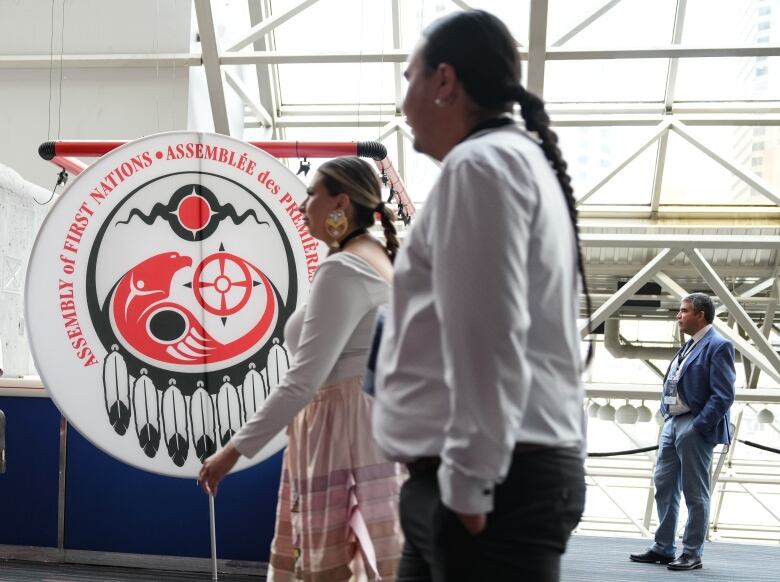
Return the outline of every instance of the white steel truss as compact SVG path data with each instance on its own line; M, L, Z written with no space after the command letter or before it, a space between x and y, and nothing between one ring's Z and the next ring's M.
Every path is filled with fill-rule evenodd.
M607 0L556 38L548 38L549 0L530 0L528 46L517 46L527 71L529 89L544 96L548 62L638 59L668 59L662 100L651 102L603 103L560 102L547 104L555 128L647 127L647 136L606 171L596 184L576 199L581 218L609 226L613 224L658 228L661 233L599 233L584 227L582 238L589 287L594 291L593 329L612 318L671 317L627 309L628 301L649 298L637 293L648 283L657 282L663 290L656 298L664 305L677 302L691 290L705 287L720 299L715 326L734 344L750 371L740 396L736 431L742 430L744 413L753 414L750 403L780 404L780 390L756 389L759 376L780 385L780 358L777 351L778 295L778 258L780 254L780 190L769 181L690 131L692 127L780 127L780 99L775 95L759 101L731 102L683 102L678 99L679 67L683 59L780 58L780 43L705 46L685 45L683 31L690 14L687 0L678 0L667 45L647 47L607 47L573 48L567 44L596 22L602 22L622 1ZM417 3L395 0L376 0L390 3L391 21L386 23L393 45L389 50L292 52L276 50L276 32L322 0L292 0L283 11L275 10L274 0L248 0L249 18L243 33L227 47L220 47L212 3L207 0L194 0L202 52L126 54L64 54L56 60L64 69L178 67L202 68L205 73L215 131L230 134L225 93L234 92L246 106L245 130L262 129L278 140L286 129L373 128L377 141L395 144L400 175L409 185L412 133L402 114L403 86L402 73L410 52L403 36L402 11ZM291 105L284 102L278 65L339 64L392 63L392 99L384 103L358 103ZM664 202L664 177L669 171L667 160L670 131L767 200L769 205L716 207L671 205ZM617 506L632 530L647 535L651 526L652 492L650 482L653 454L645 454L642 468L589 463L589 480ZM651 147L657 149L650 194L646 205L597 207L592 198ZM724 499L737 487L768 508L751 486L761 484L780 487L780 464L758 477L738 473L735 452L745 447L734 445L727 453L728 462L713 496L714 530L719 524ZM610 480L616 477L638 479L648 488L642 515L623 504L611 490ZM0 55L0 69L49 69L53 63L51 54ZM588 398L658 399L657 387L642 391L588 384ZM722 229L712 234L668 233L661 228L684 230L694 224L717 220ZM728 234L729 227L751 229L756 222L775 230L773 234ZM252 81L242 80L233 68L251 65L255 74ZM478 6L478 1L450 0L459 10ZM744 256L731 261L729 251L742 251ZM780 523L777 510L767 513ZM588 253L604 250L600 259ZM634 259L618 260L623 252Z

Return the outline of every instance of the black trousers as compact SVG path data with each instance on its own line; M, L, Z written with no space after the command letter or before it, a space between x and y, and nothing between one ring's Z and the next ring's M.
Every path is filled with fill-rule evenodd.
M572 531L579 522L584 508L585 486L583 461L577 449L552 449L515 453L507 479L495 488L494 511L488 515L487 526L480 534L472 535L463 526L455 514L442 504L435 467L413 473L403 486L400 497L400 514L402 527L406 538L396 582L502 582L506 581L557 582L560 576L560 559Z

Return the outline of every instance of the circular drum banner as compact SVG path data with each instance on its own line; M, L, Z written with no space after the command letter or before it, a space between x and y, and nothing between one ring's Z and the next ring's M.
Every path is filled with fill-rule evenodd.
M284 323L305 298L322 249L306 230L296 204L305 196L305 186L274 157L243 142L220 135L178 132L155 135L131 142L96 161L76 179L51 210L38 235L29 263L25 303L32 350L41 378L61 412L89 441L122 461L147 471L181 477L196 477L202 461L229 440L275 388L290 363L283 339ZM269 457L285 444L281 433L254 460L241 459L237 470Z

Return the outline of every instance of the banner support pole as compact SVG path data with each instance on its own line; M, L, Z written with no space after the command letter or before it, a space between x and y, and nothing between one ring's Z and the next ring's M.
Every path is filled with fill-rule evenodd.
M212 575L212 581L218 581L217 560L216 538L215 517L215 499L213 495L209 495L210 540L211 544Z

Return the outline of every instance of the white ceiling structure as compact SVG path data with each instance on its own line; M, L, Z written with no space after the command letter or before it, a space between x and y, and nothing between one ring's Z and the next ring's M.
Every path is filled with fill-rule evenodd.
M505 19L517 38L527 87L545 98L574 181L597 323L616 318L668 319L682 292L703 289L718 295L729 316L722 324L754 368L746 368L746 384L756 368L774 385L780 384L777 315L780 233L780 0L281 0L32 0L0 0L0 162L41 186L52 188L57 170L36 157L38 144L57 139L132 139L160 131L188 129L225 133L248 140L382 141L415 202L422 205L438 170L432 161L413 151L401 108L404 63L424 27L441 14L470 7L488 9ZM641 289L655 305L626 304Z
M217 131L250 141L379 141L386 147L415 204L422 205L438 171L436 164L411 149L410 132L401 110L404 63L426 25L449 11L481 7L502 17L517 38L525 85L545 99L574 183L596 340L600 345L588 374L589 409L602 400L657 401L659 374L680 343L672 317L686 292L704 291L718 296L717 329L732 340L740 355L734 418L738 435L749 435L756 406L780 401L780 0L0 0L0 337L8 370L34 374L25 343L22 304L25 257L46 207L37 207L29 198L45 199L55 184L58 169L38 157L38 145L49 140L128 140L170 130ZM769 510L777 500L777 462L747 454L743 467L732 446L713 506L712 536L780 540L780 513ZM652 454L647 457L588 461L589 505L611 505L606 520L586 516L581 529L649 534L652 505ZM590 419L590 446L613 448L625 440L642 447L658 436L647 424L635 430ZM728 486L758 502L754 522L740 496L725 491ZM0 386L41 386L37 379L1 378ZM630 487L611 495L623 479ZM589 333L583 318L580 333Z

